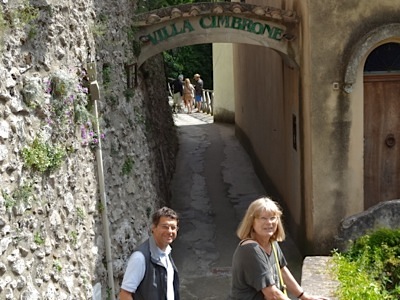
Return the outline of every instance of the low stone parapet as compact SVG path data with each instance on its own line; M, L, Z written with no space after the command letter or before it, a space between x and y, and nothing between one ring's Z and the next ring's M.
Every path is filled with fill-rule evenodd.
M339 285L338 281L332 273L331 268L332 257L328 256L309 256L304 259L303 264L302 270L301 285L305 292L316 295L319 295L327 297L331 300L340 300L335 294L337 290Z

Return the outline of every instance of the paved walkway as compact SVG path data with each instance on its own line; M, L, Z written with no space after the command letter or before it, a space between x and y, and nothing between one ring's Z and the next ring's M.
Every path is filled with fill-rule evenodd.
M172 185L172 201L171 206L179 213L181 218L179 231L177 240L173 244L173 256L180 273L181 283L182 300L220 300L227 299L230 287L230 269L232 256L238 242L235 231L249 203L266 192L254 172L250 159L234 135L234 126L230 124L213 123L213 117L200 113L191 114L175 114L174 119L178 130L180 146L177 158L177 166ZM288 261L290 270L299 281L302 259L296 247L290 237L281 245Z

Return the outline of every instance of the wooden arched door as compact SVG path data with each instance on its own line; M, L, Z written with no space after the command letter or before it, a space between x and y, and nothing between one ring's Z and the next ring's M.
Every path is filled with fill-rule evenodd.
M364 69L364 210L383 201L400 198L400 44L396 43L387 43L373 50L367 59Z

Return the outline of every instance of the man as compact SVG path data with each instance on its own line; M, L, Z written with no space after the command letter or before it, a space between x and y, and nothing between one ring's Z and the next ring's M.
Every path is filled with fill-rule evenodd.
M171 249L170 245L175 239L177 235L179 218L176 212L169 208L163 207L155 212L152 217L152 226L151 224L152 235L134 251L129 260L121 287L120 295L120 300L180 300L179 289L179 279L177 270L171 256Z
M197 108L197 111L200 112L201 108L201 104L203 96L203 80L201 79L199 74L195 74L194 76L195 98L195 104Z
M180 74L177 79L174 80L171 85L172 85L173 95L174 106L174 110L176 113L181 111L181 105L183 93L183 80L184 76L181 74Z

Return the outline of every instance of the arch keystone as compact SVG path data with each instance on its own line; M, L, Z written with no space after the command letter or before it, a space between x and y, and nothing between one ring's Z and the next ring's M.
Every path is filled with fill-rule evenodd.
M177 8L173 8L171 12L171 18L178 18L182 16L182 12L181 10Z
M220 14L224 12L224 9L219 5L217 5L212 11L214 12L212 13Z
M161 18L157 15L156 14L153 14L149 15L149 16L146 21L147 24L152 24L160 22Z
M232 8L232 12L237 13L241 13L242 11L242 9L240 5L234 5Z
M192 6L190 9L190 13L188 13L192 16L198 16L200 13L200 8L199 8L196 6Z
M271 15L273 19L278 20L282 20L282 15L280 11L276 10L275 10L271 12Z
M265 14L265 12L264 8L258 6L256 7L252 10L254 14L259 15L257 16L261 16Z

